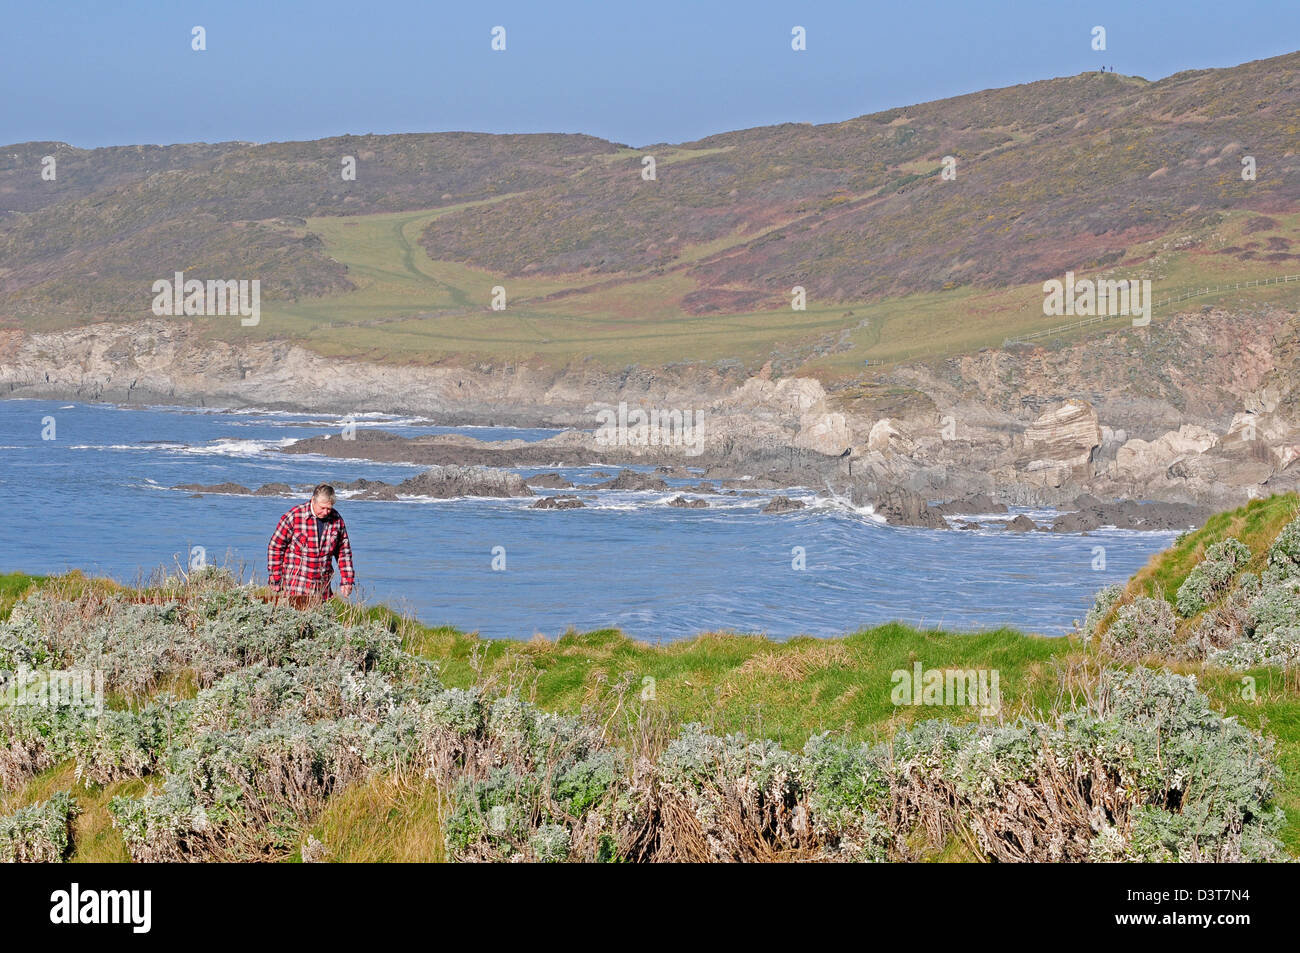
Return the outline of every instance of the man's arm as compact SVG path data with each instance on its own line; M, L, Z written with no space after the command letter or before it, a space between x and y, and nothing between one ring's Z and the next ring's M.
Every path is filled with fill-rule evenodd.
M268 546L267 562L268 568L268 582L272 589L279 589L281 582L283 568L284 554L288 547L292 533L291 522L287 513L280 518Z
M355 576L352 553L346 527L340 516L339 521L337 545L337 559L340 575L340 591L345 597L349 595L355 583Z

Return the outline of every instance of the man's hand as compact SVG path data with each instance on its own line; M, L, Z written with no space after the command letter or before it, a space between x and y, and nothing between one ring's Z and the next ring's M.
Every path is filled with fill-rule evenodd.
M342 584L340 587L339 592L342 597L346 598L350 596L353 588L352 584Z

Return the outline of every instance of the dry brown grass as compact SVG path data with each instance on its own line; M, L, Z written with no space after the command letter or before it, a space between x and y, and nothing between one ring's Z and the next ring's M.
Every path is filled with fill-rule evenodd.
M445 862L446 854L441 822L446 808L445 800L434 783L411 772L397 772L376 776L331 798L311 833L320 843L320 860L341 863L412 863Z
M824 644L794 652L777 650L765 652L754 656L744 662L736 671L736 676L742 678L758 676L779 678L794 681L802 681L811 671L849 662L851 655L842 643L829 642Z

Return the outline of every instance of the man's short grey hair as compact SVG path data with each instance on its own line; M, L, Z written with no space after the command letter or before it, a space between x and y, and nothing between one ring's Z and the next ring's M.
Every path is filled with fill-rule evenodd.
M312 495L312 499L320 498L324 498L332 502L335 500L335 491L331 484L322 483L314 488Z

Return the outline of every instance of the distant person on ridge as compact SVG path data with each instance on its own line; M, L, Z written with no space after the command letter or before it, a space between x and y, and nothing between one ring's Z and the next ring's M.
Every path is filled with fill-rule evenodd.
M311 499L291 509L280 518L268 547L268 580L273 592L287 594L294 607L301 608L332 597L333 560L337 560L340 576L340 595L350 596L355 580L350 545L344 521L334 506L335 490L328 484L321 484L314 489Z

